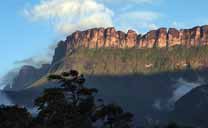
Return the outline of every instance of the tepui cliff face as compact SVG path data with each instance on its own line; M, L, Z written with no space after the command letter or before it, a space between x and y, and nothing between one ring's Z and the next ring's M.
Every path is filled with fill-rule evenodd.
M166 48L178 45L181 45L186 47L199 46L208 45L208 25L203 25L205 26L199 26L189 29L182 29L178 30L174 28L158 28L160 29L150 31L145 34L138 34L134 31L129 29L127 33L120 31L118 31L114 28L95 28L84 31L77 31L68 36L66 40L59 43L58 46L55 51L54 61L53 62L64 56L66 51L70 49L74 49L82 47L83 48L138 48L155 48L153 47L162 48Z
M142 34L138 34L134 31L130 29L127 33L121 32L123 31L118 31L117 32L115 28L97 28L91 29L84 31L79 31L75 32L69 36L67 38L65 42L67 43L67 48L76 48L80 47L87 48L107 48L105 47L114 48L130 48L134 47L141 48L148 48L159 47L157 48L170 47L176 45L183 45L188 47L202 45L207 45L208 43L208 26L202 26L200 27L198 26L191 29L184 29L178 30L174 28L166 29L168 28L160 28L157 30L153 30L143 35Z

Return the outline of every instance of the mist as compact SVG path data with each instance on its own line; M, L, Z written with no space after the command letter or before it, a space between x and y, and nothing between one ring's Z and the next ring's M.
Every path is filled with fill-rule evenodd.
M185 80L186 79L180 78L176 81L178 82L174 85L175 90L173 91L172 96L169 101L169 102L174 104L176 102L181 98L188 93L193 89L204 84L205 84L205 82L202 78L198 78L198 80L194 82L190 82Z
M19 72L19 68L15 68L11 70L10 71L0 78L0 105L11 105L13 104L11 99L5 94L6 93L2 91L6 88L4 87L10 86L11 88L13 81L18 74Z
M0 105L12 105L12 103L10 99L6 96L6 94L1 91L0 92Z
M12 86L13 81L18 74L20 69L21 68L15 68L11 70L10 71L0 78L0 90L2 90L7 86Z

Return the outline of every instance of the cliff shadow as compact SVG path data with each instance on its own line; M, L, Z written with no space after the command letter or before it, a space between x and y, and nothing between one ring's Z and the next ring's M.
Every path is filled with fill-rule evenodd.
M174 109L174 103L189 91L185 90L184 91L184 87L189 90L193 89L193 83L200 85L202 81L205 82L208 77L208 70L196 70L198 71L190 70L182 70L184 71L166 72L160 73L147 75L141 74L115 75L86 75L86 85L89 87L97 88L99 91L97 96L104 99L106 102L113 103L121 104L125 109L131 112L135 115L135 119L140 121L142 121L138 123L143 124L148 120L154 120L163 121L168 119L168 113ZM33 88L21 91L15 92L4 92L14 104L25 105L29 107L33 107L33 102L36 97L40 95L43 89L53 86L52 84L48 84L42 86L38 88ZM177 94L178 88L180 93L181 90L182 93ZM180 91L180 86L182 88Z

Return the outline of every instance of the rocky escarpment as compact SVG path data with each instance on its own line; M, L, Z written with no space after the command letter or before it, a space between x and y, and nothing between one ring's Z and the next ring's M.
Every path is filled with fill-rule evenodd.
M208 25L204 25L206 26L199 26L189 29L184 29L178 30L174 28L160 28L156 30L153 30L143 35L142 34L138 34L134 31L130 29L127 33L120 31L118 31L114 28L95 28L84 31L77 31L68 36L66 40L59 43L58 46L55 51L54 61L53 62L59 59L64 56L69 49L80 48L80 47L85 48L134 48L132 47L141 48L152 48L156 47L161 48L170 47L178 45L181 45L187 47L197 46L208 45Z
M56 46L55 52L52 63L53 64L58 61L63 57L66 55L67 46L65 42L64 41L60 41L58 44L57 48Z
M170 47L176 45L183 45L188 47L202 45L207 45L208 43L208 26L202 26L200 27L198 26L191 29L184 29L178 30L174 28L166 29L168 28L161 28L157 30L153 30L143 35L142 34L138 34L134 31L130 29L127 33L121 32L123 31L118 31L117 32L115 28L97 28L91 29L84 31L78 31L73 33L72 35L68 36L65 42L67 43L67 48L73 48L71 47L78 48L76 47L93 48L101 48L105 47L116 48L130 48L134 47L141 48L148 48L159 47L157 48Z
M12 85L6 87L5 90L15 90L15 91L24 89L28 87L30 85L35 81L39 79L48 72L48 71L50 67L50 65L48 64L43 64L41 68L36 68L32 66L26 65L21 68L18 74L15 78L12 83Z

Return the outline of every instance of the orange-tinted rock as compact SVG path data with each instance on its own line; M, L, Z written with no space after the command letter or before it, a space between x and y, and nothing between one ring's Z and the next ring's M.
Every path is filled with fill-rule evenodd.
M89 44L90 40L91 32L90 30L83 32L82 38L83 38L82 40L83 44L84 49L85 48L89 48Z
M107 28L105 32L105 47L109 47L113 48L113 47L117 48L119 44L119 38L118 40L119 36L116 30L114 29L116 28Z
M200 42L201 34L201 28L199 27L193 27L195 28L191 29L191 34L190 45L193 46L198 46Z
M141 37L139 45L140 48L152 48L156 45L157 35L157 30L153 30L149 32Z
M135 31L131 30L130 29L127 33L126 40L126 47L129 48L135 47L137 42L137 33Z
M104 43L105 39L104 40L105 32L104 34L105 30L104 28L100 28L102 29L98 29L98 33L97 42L97 47L99 48L104 47Z
M126 37L126 33L122 32L123 31L118 31L119 41L119 47L121 48L125 48L125 47L126 39L125 41Z
M140 35L135 32L136 31L130 30L126 33L121 31L116 31L116 29L112 27L104 29L105 28L97 28L91 29L84 31L78 31L67 37L66 44L67 42L67 49L83 47L84 48L130 48L134 47L141 48L148 48L159 47L157 48L171 47L177 45L182 45L188 47L196 46L201 45L208 45L208 26L204 26L200 27L198 26L191 29L181 29L180 31L174 28L170 28L167 33L167 28L161 28L157 30L153 30L143 35Z
M181 45L183 45L187 47L198 46L200 44L201 40L200 37L201 39L201 27L195 27L191 29L184 29L180 30L180 39Z
M180 32L180 39L181 45L186 46L188 47L190 42L190 30L188 29L181 29Z
M156 43L157 47L162 48L167 46L167 28L162 28L158 29L157 33L157 37L155 38L157 38L157 42Z
M177 29L173 28L170 28L168 31L168 38L167 36L168 40L168 47L175 46L176 45L180 45L181 41L180 43L180 33Z
M200 44L203 45L208 45L208 25L204 25L206 26L202 26L201 29L201 35Z

